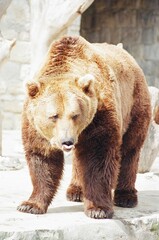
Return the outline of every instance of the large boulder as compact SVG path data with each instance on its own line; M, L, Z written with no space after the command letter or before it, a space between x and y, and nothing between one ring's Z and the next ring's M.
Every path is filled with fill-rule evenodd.
M148 134L141 152L139 163L138 172L142 173L150 171L152 165L154 161L159 153L159 89L155 87L149 87L150 97L151 95L152 114L152 118L151 123L149 127Z

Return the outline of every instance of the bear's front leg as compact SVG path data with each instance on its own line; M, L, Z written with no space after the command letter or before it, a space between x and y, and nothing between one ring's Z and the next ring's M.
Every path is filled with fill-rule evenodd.
M62 151L58 150L56 150L51 152L49 156L44 156L39 153L34 153L28 152L27 151L26 156L28 163L31 178L33 186L33 191L28 201L24 201L17 209L22 212L25 212L35 214L42 214L46 212L48 207L51 202L52 199L56 192L59 185L63 170L63 155Z
M79 162L80 162L81 166L80 172L82 173L83 183L84 202L84 206L85 214L90 217L99 219L108 218L112 218L113 214L113 209L112 190L116 183L119 167L119 158L120 156L119 151L119 147L115 146L112 149L111 141L107 140L103 137L98 136L98 138L94 138L87 141L85 139L84 144L78 144L76 152L77 157Z

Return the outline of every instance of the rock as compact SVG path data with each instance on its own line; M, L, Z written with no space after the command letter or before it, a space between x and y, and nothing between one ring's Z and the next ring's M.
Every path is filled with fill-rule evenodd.
M0 81L0 95L5 94L6 90L7 87L5 82L4 81ZM1 80L1 79L0 78L0 80Z
M145 60L150 60L155 61L153 60L158 61L159 59L159 49L158 45L159 46L157 42L156 44L152 45L145 45L144 47L143 56Z
M150 171L152 165L154 161L159 153L159 133L158 116L159 98L159 89L154 87L149 87L150 97L151 95L152 114L152 118L151 123L149 127L148 134L141 152L139 163L138 172L142 173Z
M13 62L9 61L7 62L2 66L4 67L0 69L0 82L2 81L6 86L7 87L12 83L10 82L16 81L14 80L19 79L20 69L20 64L18 63Z
M30 64L23 64L21 67L20 75L20 79L24 80L22 81L28 80L28 79L30 75Z
M16 208L19 203L27 198L31 192L32 188L29 175L28 168L25 167L18 171L1 171L0 174L1 179L0 184L0 190L1 194L0 203L1 208L0 209L0 240L24 240L43 239L66 240L117 240L121 239L126 240L138 240L157 240L159 235L159 202L159 176L152 173L138 174L137 178L136 187L139 191L139 205L133 209L127 208L114 207L115 213L113 219L100 220L88 218L83 211L83 203L71 202L67 201L65 197L65 192L70 180L72 168L70 164L65 164L64 178L63 179L58 193L49 208L47 213L43 215L37 215L18 212Z
M20 33L21 36L21 32L29 32L30 20L30 13L29 2L26 0L21 1L13 0L12 0L6 12L6 15L5 13L0 21L0 26L1 32L4 38L10 39L14 38L18 39Z
M20 114L22 111L23 105L22 101L19 101L19 100L15 98L16 99L14 99L10 101L4 101L3 104L3 111L7 113L8 111L8 113L10 112L14 114L15 112L15 114L18 113Z
M0 156L0 171L4 170L2 171L14 170L18 170L22 168L23 167L21 163L18 158L12 157L6 157Z
M10 60L13 61L22 63L26 64L24 63L30 63L30 43L25 41L17 41L15 46L13 48L10 54Z
M3 60L4 62L4 59L8 58L11 50L12 48L15 44L15 39L11 41L8 40L0 37L0 64Z

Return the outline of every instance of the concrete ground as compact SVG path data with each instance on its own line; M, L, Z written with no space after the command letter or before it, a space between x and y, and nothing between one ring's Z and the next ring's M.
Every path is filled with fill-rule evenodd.
M139 203L137 207L132 209L125 209L117 207L114 207L115 214L112 220L97 220L86 217L83 211L83 203L78 203L68 202L65 197L65 192L70 180L71 174L71 166L70 161L66 161L64 175L60 188L56 197L50 206L47 213L43 215L35 215L18 212L16 209L20 202L27 199L31 192L32 188L27 167L24 163L24 157L19 132L14 131L10 132L5 131L3 135L3 155L11 158L15 157L19 158L22 163L19 170L7 171L0 171L0 240L39 240L43 239L68 240L133 240L159 240L159 159L156 159L150 172L145 174L138 174L137 179L136 186L139 192Z

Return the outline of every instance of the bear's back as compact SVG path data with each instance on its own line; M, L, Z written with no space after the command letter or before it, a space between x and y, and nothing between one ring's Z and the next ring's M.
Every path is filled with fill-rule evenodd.
M145 105L149 103L149 95L147 86L145 78L142 70L139 66L134 58L125 50L119 45L113 45L105 43L97 43L92 45L93 49L98 55L102 57L102 61L104 61L110 72L109 77L111 74L113 79L112 83L113 93L117 101L119 116L120 112L123 120L123 133L125 132L131 119L130 120L131 113L134 103L140 99L141 105ZM106 79L104 84L107 84L108 79Z
M124 73L124 71L127 76L128 79L130 75L131 82L132 81L136 78L136 75L143 75L143 73L141 69L134 58L124 49L122 48L121 44L116 45L105 43L94 43L96 44L92 44L95 51L98 54L104 58L104 60L108 66L110 66L118 76L122 76L118 79L120 80L125 79Z

